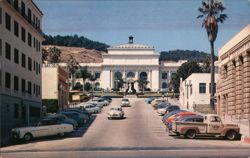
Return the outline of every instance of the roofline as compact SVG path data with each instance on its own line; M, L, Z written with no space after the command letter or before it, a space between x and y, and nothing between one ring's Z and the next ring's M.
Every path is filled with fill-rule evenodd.
M32 3L35 7L41 14L43 17L44 14L43 13L35 3L33 0L31 0Z

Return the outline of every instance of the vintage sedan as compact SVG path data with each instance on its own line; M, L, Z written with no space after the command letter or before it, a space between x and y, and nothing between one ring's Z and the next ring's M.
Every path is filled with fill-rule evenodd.
M12 138L17 140L22 139L26 141L29 141L34 138L47 136L58 135L63 136L67 133L73 132L73 126L69 124L62 124L57 121L48 119L45 119L40 122L39 122L37 126L30 127L26 127L14 128L11 132Z
M121 106L115 106L111 107L108 113L108 119L116 118L120 118L120 119L124 118L124 114L125 115L123 110Z
M130 106L130 102L129 99L124 98L123 100L122 98L121 105L122 107L126 107L125 106L127 107Z

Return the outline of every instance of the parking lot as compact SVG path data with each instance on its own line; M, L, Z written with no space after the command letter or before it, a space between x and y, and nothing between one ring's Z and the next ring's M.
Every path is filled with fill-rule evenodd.
M198 138L193 140L169 136L165 126L162 122L160 117L152 107L144 102L144 99L130 98L131 107L124 107L125 117L124 119L117 119L107 120L107 113L110 106L120 104L121 99L113 99L111 105L104 107L101 113L92 116L92 122L87 126L81 127L68 136L61 138L56 137L52 139L46 138L39 139L26 143L17 144L1 148L2 153L21 152L29 152L40 151L44 152L57 151L104 151L129 150L189 150L194 149L198 150L219 149L237 149L238 151L242 150L249 149L249 145L245 144L240 141L230 141L217 138Z

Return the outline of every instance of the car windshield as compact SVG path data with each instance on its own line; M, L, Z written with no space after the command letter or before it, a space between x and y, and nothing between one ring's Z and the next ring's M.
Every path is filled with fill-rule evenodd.
M110 108L110 110L116 110L121 111L121 108Z
M122 101L128 101L128 99L122 99Z

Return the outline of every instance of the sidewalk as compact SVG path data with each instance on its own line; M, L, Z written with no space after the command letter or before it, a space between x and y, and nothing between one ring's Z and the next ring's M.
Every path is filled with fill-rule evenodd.
M234 124L238 124L240 128L240 133L242 134L241 141L246 142L244 143L249 143L250 145L250 129L248 120L234 120L230 118L222 118L224 117L221 118L223 122L228 124L232 123ZM181 105L177 99L174 99L168 98L168 101L172 104L180 106L180 108L186 110L191 111L191 109L187 109L187 108Z

